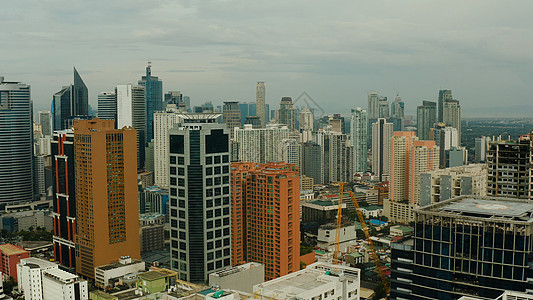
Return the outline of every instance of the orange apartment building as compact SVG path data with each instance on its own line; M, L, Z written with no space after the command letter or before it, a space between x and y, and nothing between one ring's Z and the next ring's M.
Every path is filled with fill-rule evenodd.
M18 281L17 269L17 265L20 261L22 259L30 257L29 251L23 249L17 246L10 244L2 244L0 247L0 271L3 278L0 277L0 280L6 280L10 276L14 277L15 281Z
M270 280L290 273L300 269L300 206L299 202L300 192L300 180L296 166L282 162L262 164L243 162L232 163L231 169L232 191L232 263L236 265L246 262L257 262L265 265L265 279Z
M140 259L140 248L138 224L137 167L137 154L136 131L130 127L119 129L114 129L114 120L92 119L94 120L76 120L74 124L75 179L77 223L76 242L76 272L84 277L94 279L94 268L118 260L120 256L129 256L135 259Z

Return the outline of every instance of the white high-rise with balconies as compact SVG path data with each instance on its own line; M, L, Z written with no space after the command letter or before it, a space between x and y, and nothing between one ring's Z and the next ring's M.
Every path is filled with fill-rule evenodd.
M289 138L289 130L286 125L272 124L267 124L266 128L262 128L254 129L251 124L246 124L243 129L234 128L234 140L238 149L238 154L237 161L263 163L278 161L279 157L278 152L279 151L278 146L284 140Z
M169 184L169 163L168 165L169 157L169 136L168 132L174 127L174 125L179 123L183 120L180 116L184 112L180 112L175 105L168 105L166 111L161 111L154 113L154 179L155 185L164 188L168 188Z
M352 109L351 120L350 124L351 128L351 143L354 147L354 172L367 172L367 161L368 151L367 142L368 138L367 111L358 107L356 109Z
M313 135L312 137L313 129L314 117L312 112L311 112L307 106L306 106L300 111L299 116L299 128L301 137L300 141L303 143L307 142L312 141Z

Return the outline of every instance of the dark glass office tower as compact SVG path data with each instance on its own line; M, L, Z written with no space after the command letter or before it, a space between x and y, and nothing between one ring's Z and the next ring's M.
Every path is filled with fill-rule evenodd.
M9 204L32 201L33 197L33 144L32 103L30 95L30 86L26 84L18 82L9 82L4 80L4 77L0 76L0 207Z
M430 140L430 129L434 127L437 122L436 118L437 110L436 103L429 101L423 101L422 105L417 107L417 135L420 140Z
M87 118L89 109L88 106L88 89L76 69L74 67L74 84L68 86L64 86L61 90L53 95L52 105L53 123L53 130L60 130L69 128L72 124L72 120L76 118Z
M321 150L322 150L320 145L310 141L302 144L301 151L301 167L300 174L313 178L315 184L323 184L322 165L322 159Z
M53 132L52 149L52 171L54 183L53 186L53 219L54 233L53 237L54 253L55 260L69 270L75 270L75 241L74 237L76 232L76 208L75 185L75 179L74 175L75 171L74 140L74 133L72 129Z
M171 246L171 267L180 273L180 279L198 283L207 281L209 274L220 270L231 265L230 165L229 132L225 124L215 123L221 114L182 114L183 122L175 125L173 129L169 131L169 155Z
M441 90L439 91L438 102L438 122L444 122L444 113L443 115L444 107L444 102L446 102L450 100L452 100L452 91L450 90Z
M151 63L149 62L146 68L146 75L141 78L138 82L138 84L145 87L146 116L146 143L150 142L154 136L153 122L154 124L154 113L157 111L163 110L163 82L156 77L151 75Z

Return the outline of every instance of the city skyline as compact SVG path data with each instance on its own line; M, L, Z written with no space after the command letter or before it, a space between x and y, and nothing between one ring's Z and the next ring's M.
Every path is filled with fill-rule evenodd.
M462 10L438 9L440 17L434 18L435 8L454 7L454 3L442 2L431 5L421 2L379 4L370 2L341 4L319 3L303 5L299 2L258 4L252 7L236 1L210 4L179 2L165 3L121 2L105 3L98 1L65 6L59 1L44 4L31 1L23 6L9 2L0 15L3 28L15 28L2 33L3 38L12 41L5 45L4 52L9 59L0 60L5 77L31 84L35 110L49 109L52 94L70 81L70 69L75 65L89 88L90 105L96 109L96 95L119 84L136 83L148 60L153 62L153 74L164 81L164 90L179 90L190 96L195 105L208 101L220 102L230 100L252 102L255 98L254 84L263 80L268 86L266 103L275 104L284 96L296 97L304 90L326 108L328 113L365 105L367 92L374 89L391 99L399 92L406 104L406 110L410 115L422 100L436 101L439 89L451 89L463 106L465 116L476 114L475 106L499 107L504 99L512 107L521 106L523 111L513 110L518 116L528 113L531 78L529 68L531 40L526 37L531 24L526 18L528 1L514 7L501 3L484 3L483 10L478 10L479 3L460 4ZM30 49L37 49L46 55L34 57ZM251 15L262 15L259 21Z

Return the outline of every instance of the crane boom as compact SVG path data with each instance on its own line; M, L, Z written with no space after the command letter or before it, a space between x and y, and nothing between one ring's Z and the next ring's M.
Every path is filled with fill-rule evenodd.
M369 245L372 255L374 261L377 269L386 291L388 296L390 292L390 288L383 270L381 267L381 263L378 255L373 245L369 231L368 227L365 222L364 216L360 209L359 204L353 192L349 190L349 194L356 211L358 217L360 222L367 241Z
M334 253L333 262L335 264L337 264L339 260L340 240L340 236L342 215L342 211L343 193L344 183L340 181L339 186L339 200L336 224L335 249Z

